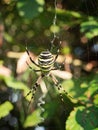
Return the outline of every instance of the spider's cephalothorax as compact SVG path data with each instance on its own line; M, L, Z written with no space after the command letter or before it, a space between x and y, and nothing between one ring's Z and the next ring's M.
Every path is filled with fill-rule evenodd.
M53 68L55 60L54 61L54 56L52 55L50 51L46 50L47 51L42 51L39 56L38 59L38 64L43 74L48 73L49 73L52 68Z

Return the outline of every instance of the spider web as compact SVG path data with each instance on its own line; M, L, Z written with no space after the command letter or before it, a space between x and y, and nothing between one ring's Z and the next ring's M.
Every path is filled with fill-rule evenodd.
M87 47L87 54L88 58L87 58L89 63L90 60L93 60L98 61L98 48L97 44L98 46L97 42L97 38L95 37L93 37L89 42L88 40ZM89 16L98 16L98 4L97 6L98 2L98 1L94 0L88 0L90 1L86 0L82 0L82 2L84 6L84 10L89 18ZM91 56L91 55L93 55L92 59ZM93 28L91 27L90 27L91 29Z
M74 52L75 56L81 60L86 62L86 64L90 63L92 61L98 62L98 50L97 41L97 37L93 37L92 39L88 40L85 42L85 39L81 39L86 43L84 44L80 42L79 46L75 45L78 47L75 47ZM81 0L80 2L81 4L80 4L80 8L76 6L75 10L80 12L80 11L84 13L86 13L86 15L87 17L92 16L97 16L98 9L97 8L97 4L96 0ZM76 75L76 81L77 79L79 75ZM70 29L74 31L74 28L72 28ZM89 72L87 69L86 72ZM95 9L96 6L96 11ZM54 36L55 38L55 33ZM55 18L54 20L56 20ZM81 80L80 82L82 82ZM83 118L85 118L84 116ZM82 6L81 5L82 4Z
M86 35L83 34L81 39L80 37L80 43L78 43L75 47L73 52L76 58L82 61L85 66L82 71L83 72L78 72L80 71L80 67L78 67L75 69L74 70L74 75L76 86L79 87L79 85L86 82L86 81L87 80L83 81L83 77L81 77L85 75L79 74L84 72L87 77L87 79L89 79L88 85L90 89L90 85L89 83L91 79L88 78L89 76L92 72L96 73L98 70L98 32L97 35L92 37L93 38L86 38ZM89 23L91 22L88 18L94 17L93 16L97 18L98 16L98 1L96 0L82 0L78 2L82 3L80 5L80 7L74 6L75 8L74 10L78 12L81 12L86 15L88 22ZM90 115L85 112L87 111L86 109L81 112L81 109L80 112L79 116L78 114L76 115L80 117L77 120L78 123L82 126L83 126L83 129L86 130L89 128L87 127L86 129L85 125L86 127L86 122L90 122L91 123L89 127L90 130L92 126L93 127L96 127L96 124L98 124L98 123L95 123L92 119L97 118L95 113L98 112L98 111L95 110L96 106L95 108L88 107L88 111L90 108ZM92 30L93 30L93 22L92 25L90 23L89 29ZM74 30L74 28L70 28L72 29L73 32ZM98 92L98 88L96 92L97 94ZM92 100L94 95L93 96L89 95L92 97ZM81 94L83 92L80 92L80 96ZM71 118L72 118L72 116L68 117ZM81 120L79 119L81 116ZM98 82L96 83L97 85L98 83ZM92 118L90 117L93 116ZM87 31L89 30L85 30ZM86 33L88 32L84 32ZM82 90L81 88L80 90ZM70 123L69 121L68 123ZM92 34L93 36L93 33ZM77 38L78 40L78 37ZM78 94L79 96L79 93ZM79 110L78 111L79 113ZM73 113L74 115L74 112Z
M94 28L93 26L93 22L91 26L90 21L91 20L87 21L90 26L88 25L89 26L89 30L87 30L83 33L85 33L85 35L83 34L81 35L80 33L80 36L78 35L80 39L80 42L79 40L77 36L76 36L78 41L76 45L76 47L75 47L73 52L75 56L83 62L85 63L85 68L83 68L85 72L88 72L86 73L93 71L93 68L98 68L98 36L93 36L93 37L88 39L86 36L87 31L86 33L86 31L92 30ZM97 17L98 15L98 1L96 0L81 0L79 1L80 3L80 7L78 6L77 8L77 5L74 9L75 11L85 14L85 15L87 18L88 20L90 17L94 17L92 16ZM70 29L73 30L74 33L75 29L73 28ZM91 69L90 66L90 65L92 65ZM77 78L79 77L77 76L76 76Z

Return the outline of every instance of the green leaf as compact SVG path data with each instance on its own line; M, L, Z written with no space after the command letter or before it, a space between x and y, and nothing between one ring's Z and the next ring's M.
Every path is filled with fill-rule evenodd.
M96 130L98 130L98 128L93 129Z
M24 127L29 127L34 126L40 123L41 123L41 119L40 116L41 112L40 109L38 109L34 111L31 115L27 116L27 117L24 123Z
M83 80L82 78L82 81L79 79L74 80L76 79L71 79L69 80L65 80L62 82L62 86L68 94L72 97L77 100L77 99L85 101L86 100L86 96L84 94L85 92L88 88L88 82L84 80L84 82L82 82Z
M34 18L35 17L41 13L42 11L43 13L44 0L39 0L41 1L35 0L19 0L17 4L17 7L19 11L20 16L30 19Z
M94 97L95 94L98 93L98 80L97 82L98 78L98 74L93 74L92 72L92 74L87 77L88 76L81 77L76 79L74 78L69 80L65 80L62 82L62 86L68 94L78 101L78 99L87 103L88 103L90 97Z
M13 39L14 38L7 33L4 33L4 38L5 38L7 42L11 42L12 44Z
M4 77L4 80L7 86L12 88L15 89L23 90L25 98L30 101L31 99L32 94L31 94L27 96L26 97L27 94L30 90L25 84L19 81L18 81L12 77Z
M58 33L60 30L59 26L55 25L53 25L50 27L50 31L54 33Z
M89 84L88 92L91 97L94 93L96 93L97 92L98 94L98 83L96 81L94 84L93 79Z
M98 106L98 95L97 93L94 97L94 104Z
M7 116L12 109L13 109L13 105L8 101L6 101L6 102L0 105L0 118Z
M42 113L41 109L36 109L32 114L27 117L24 123L24 127L29 127L33 126L38 125L38 124L43 122L42 118L46 119L49 118L47 119L52 118L54 117L56 112L57 112L58 105L57 102L53 101L50 102L46 104L45 105L44 109L46 110L43 112Z
M44 111L43 115L45 119L49 118L53 118L55 115L56 111L59 106L57 102L56 101L52 101L46 104L45 105L45 113Z
M24 90L25 86L26 87L24 83L23 85L23 83L18 81L12 77L5 77L4 79L6 84L10 87L16 89L20 89Z
M79 30L83 33L85 33L85 36L89 39L94 38L92 37L98 36L98 21L92 17L90 17L89 20L81 23L81 30Z
M87 108L83 106L82 106L75 108L70 114L70 115L67 120L66 125L66 130L93 130L98 129L98 108L96 107L89 107Z

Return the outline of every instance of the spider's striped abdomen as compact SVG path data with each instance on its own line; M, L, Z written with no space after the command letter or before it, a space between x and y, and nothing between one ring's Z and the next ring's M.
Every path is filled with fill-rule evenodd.
M54 64L54 58L50 51L46 50L46 51L41 52L38 58L38 63L40 67L40 69L44 72L49 72L53 66Z

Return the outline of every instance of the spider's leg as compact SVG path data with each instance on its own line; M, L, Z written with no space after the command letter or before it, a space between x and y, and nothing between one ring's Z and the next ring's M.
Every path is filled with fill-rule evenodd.
M28 95L32 94L31 99L28 104L28 108L30 106L32 99L33 99L38 86L40 85L36 82L32 88L27 94L25 97L30 96Z
M38 67L39 67L39 65L35 63L31 57L29 52L26 46L26 51L28 55L31 62Z
M58 49L57 54L55 57L54 62L57 60L59 54L59 50Z
M31 67L27 61L26 62L27 66L28 64L29 69L34 70L32 71L38 72L42 70L36 70Z
M57 70L57 68L53 68L52 70L51 68L51 72L53 70Z
M32 101L32 99L33 99L38 86L40 85L36 83L35 83L31 90L27 93L26 98L31 92L32 94L31 99L28 104L28 108L29 107Z
M29 106L31 102L35 95L36 91L39 86L41 81L44 76L45 75L41 75L37 80L36 82L32 88L27 94L25 97L26 97L30 94L32 93L31 99L28 105Z
M72 98L63 88L59 82L53 74L50 74L50 76L51 76L54 83L59 91L60 96L62 101L64 102L63 96L61 91L62 91L70 98Z

